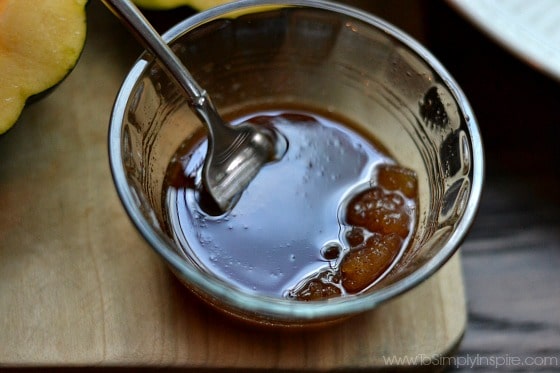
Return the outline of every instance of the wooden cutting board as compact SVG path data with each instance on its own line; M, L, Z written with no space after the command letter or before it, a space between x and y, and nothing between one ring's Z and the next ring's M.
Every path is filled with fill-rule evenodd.
M436 366L426 367L424 358L450 354L460 341L466 325L465 301L459 257L455 256L444 268L418 288L375 310L323 330L287 332L249 328L227 319L210 310L183 288L141 238L126 216L114 190L107 158L107 123L114 98L127 70L139 53L138 47L98 1L89 5L89 34L87 44L77 68L51 95L27 109L16 126L0 139L0 366L41 366L70 367L74 366L181 367L195 369L275 369L312 370L402 367L412 365L432 371ZM408 362L390 363L387 358L409 358Z

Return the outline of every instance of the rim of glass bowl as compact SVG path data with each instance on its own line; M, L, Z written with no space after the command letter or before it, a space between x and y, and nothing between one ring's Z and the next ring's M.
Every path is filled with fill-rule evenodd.
M313 302L306 302L252 295L231 287L216 279L203 275L184 263L184 259L169 246L168 240L151 227L149 222L136 207L135 198L127 183L123 164L121 160L121 133L125 115L125 109L130 98L132 90L148 64L146 60L139 59L131 69L123 82L116 98L110 120L109 135L109 156L112 175L119 196L130 218L143 237L168 264L196 287L205 291L210 297L218 299L230 306L252 314L261 314L265 317L280 320L292 321L329 319L357 313L370 309L416 286L428 278L442 266L457 250L473 222L480 199L484 174L484 159L481 139L477 123L469 103L462 91L447 71L432 54L416 41L397 28L373 15L345 5L319 0L296 1L242 0L222 5L194 15L177 24L162 36L168 43L199 25L234 11L263 6L300 6L337 12L364 22L380 29L402 43L432 67L451 91L466 120L466 124L471 136L473 159L473 179L470 198L464 213L455 230L444 247L426 263L403 279L372 293L355 296L349 296Z

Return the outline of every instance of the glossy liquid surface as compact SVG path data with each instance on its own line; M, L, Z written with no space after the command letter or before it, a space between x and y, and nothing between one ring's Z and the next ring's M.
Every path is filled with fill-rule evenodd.
M249 121L273 127L284 135L288 142L288 148L282 159L263 168L242 195L232 211L220 216L213 216L205 212L203 200L199 191L200 173L206 150L206 144L202 134L185 142L169 165L164 194L167 216L167 228L172 234L183 255L205 270L237 287L264 295L309 300L362 291L381 278L398 259L413 234L415 223L415 199L398 192L383 189L382 196L398 193L401 200L400 211L389 211L390 214L401 213L409 218L398 222L406 231L385 255L380 255L379 245L372 248L371 242L386 242L385 234L372 232L362 224L354 222L360 213L356 208L362 196L376 186L378 170L396 163L377 146L340 121L309 112L290 111L261 111L249 116L238 118L235 122ZM355 276L363 276L356 285ZM372 270L372 260L376 261Z

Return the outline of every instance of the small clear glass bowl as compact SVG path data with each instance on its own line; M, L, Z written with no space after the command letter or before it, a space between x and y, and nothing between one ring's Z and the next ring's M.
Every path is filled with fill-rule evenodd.
M245 292L203 271L179 254L176 246L163 227L162 185L169 161L183 140L200 129L201 125L174 84L148 54L142 55L128 74L117 96L110 121L109 148L111 169L117 191L132 221L146 240L186 286L208 303L237 318L264 325L291 326L307 326L328 323L374 308L384 302L415 287L430 276L455 253L474 219L481 194L484 167L482 143L475 118L465 96L447 71L425 48L393 26L367 13L331 2L311 0L307 1L238 1L197 14L173 27L164 36L201 86L207 89L218 109L223 115L267 103L297 103L326 109L359 124L383 143L400 164L418 172L419 208L417 233L410 246L394 268L375 287L359 294L319 301L307 302L261 296Z

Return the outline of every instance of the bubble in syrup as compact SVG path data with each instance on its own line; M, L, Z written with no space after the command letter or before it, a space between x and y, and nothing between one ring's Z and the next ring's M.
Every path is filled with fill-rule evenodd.
M337 259L340 255L342 248L340 244L336 242L331 242L322 247L321 254L325 260L333 260Z

